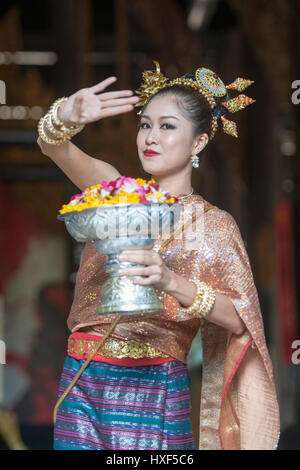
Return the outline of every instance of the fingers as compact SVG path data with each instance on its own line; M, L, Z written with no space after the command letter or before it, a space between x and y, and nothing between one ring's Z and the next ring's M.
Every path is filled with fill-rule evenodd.
M102 91L110 85L115 82L116 82L117 78L113 76L112 76L99 83L94 86L90 87L90 90L94 93L100 92Z
M134 279L133 282L136 284L147 285L151 285L155 286L155 284L159 282L160 279L158 275L151 275L151 276L143 278Z
M160 255L152 250L123 250L119 257L118 256L119 261L126 261L140 264L147 265L159 264L161 261Z
M161 273L159 268L155 265L156 266L151 266L133 267L119 270L118 273L119 276L140 276L133 279L133 282L137 284L150 285L161 281Z
M101 95L98 95L99 99L102 101L118 98L128 97L133 95L133 91L131 90L121 90L117 91L114 91L102 93Z
M134 109L133 105L126 105L122 106L112 107L104 109L102 113L101 114L101 118L104 118L113 116L130 112L131 111Z
M132 97L134 91L130 90L117 90L119 91L114 91L102 93L99 95L99 99L103 102L108 100L112 100L117 98L121 98ZM93 92L94 94L102 92L102 91L117 80L117 78L115 77L109 77L109 78L103 81L94 86L89 88L89 90ZM137 102L139 99L138 97L134 97L137 101L134 102Z
M120 275L133 276L148 276L156 274L159 274L157 267L158 266L135 266L137 267L122 268L118 270L118 274Z
M104 109L112 107L121 106L122 106L130 104L136 104L139 100L139 98L134 96L132 97L126 98L122 98L109 100L102 102L102 99L101 101L103 110Z
M146 276L144 277L140 277L133 280L135 284L150 285L157 285L157 287L163 287L162 280L163 271L162 268L162 261L160 255L152 250L132 250L126 251L126 250L121 253L118 259L121 261L127 261L137 263L141 266L137 266L125 268L121 268L118 272L119 275L132 276Z

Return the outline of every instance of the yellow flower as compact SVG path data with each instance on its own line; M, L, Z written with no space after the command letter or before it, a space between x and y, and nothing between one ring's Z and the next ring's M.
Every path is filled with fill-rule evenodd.
M129 194L127 198L129 204L130 203L139 203L139 198L138 194L134 193L130 193L132 194Z
M76 204L64 204L59 212L62 214L67 212L76 211L81 211L88 208L96 207L104 205L120 204L129 203L139 203L140 199L137 193L128 193L120 188L121 190L119 194L113 196L110 194L104 198L100 195L98 190L103 187L101 183L90 187L85 189L84 199ZM134 180L143 188L146 184L150 185L156 183L154 177L147 181L141 178L131 178ZM159 191L154 194L157 200L162 200L160 199L164 197L163 192ZM171 203L175 203L174 198L170 198L164 201ZM151 190L146 196L153 196L153 192Z
M138 178L134 180L139 184L139 185L144 186L144 185L146 182L144 179Z

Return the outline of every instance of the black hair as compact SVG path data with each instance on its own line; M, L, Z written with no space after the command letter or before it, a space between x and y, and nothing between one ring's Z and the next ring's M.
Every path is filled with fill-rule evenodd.
M193 124L193 132L195 137L200 134L207 133L208 137L210 137L211 131L211 124L214 117L218 117L218 126L222 126L221 116L226 116L227 112L226 108L219 103L229 100L230 98L227 90L226 96L220 98L214 97L217 106L212 110L208 102L201 93L191 87L179 84L164 88L156 93L149 101L148 104L155 96L161 96L172 95L177 99L177 104L181 110L184 116L188 118ZM195 82L195 73L182 75L181 79L191 79Z

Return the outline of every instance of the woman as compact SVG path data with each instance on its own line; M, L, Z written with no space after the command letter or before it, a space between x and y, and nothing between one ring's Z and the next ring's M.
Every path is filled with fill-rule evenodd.
M128 91L97 94L116 79L111 78L89 89L81 90L61 103L58 109L58 119L68 128L81 129L83 124L111 115L132 110L135 103L142 107L137 138L138 155L143 167L164 190L179 198L185 210L178 226L185 226L196 214L203 224L195 229L191 225L185 229L181 239L168 240L168 245L159 236L152 250L132 250L122 253L121 260L142 265L124 270L121 274L143 276L139 283L153 285L164 306L163 311L145 315L123 316L113 329L107 342L96 355L59 406L55 427L55 449L211 449L273 449L277 447L279 432L279 414L271 362L266 346L258 298L248 258L238 226L230 214L210 204L199 195L194 194L191 185L192 168L198 166L197 156L214 136L219 123L229 134L236 135L235 124L225 118L226 110L245 106L245 98L230 100L227 90L220 77L207 69L201 68L194 73L170 82L157 68L156 72L143 72L144 82L139 91L140 102ZM101 286L106 279L104 268L105 257L96 252L91 243L86 243L77 277L73 303L68 321L71 334L60 386L60 395L66 390L88 356L95 341L104 336L113 320L109 317L97 316L95 312L101 298ZM106 163L89 157L68 141L54 146L53 127L43 127L41 134L48 143L39 138L38 142L44 154L48 155L80 189L121 176L117 169ZM199 445L194 442L191 428L189 380L186 359L193 339L200 327L203 349L203 370L201 400ZM199 280L213 299L204 315L200 315L203 298L200 294ZM242 90L249 84L239 79L229 87ZM136 348L142 352L138 359L132 352Z

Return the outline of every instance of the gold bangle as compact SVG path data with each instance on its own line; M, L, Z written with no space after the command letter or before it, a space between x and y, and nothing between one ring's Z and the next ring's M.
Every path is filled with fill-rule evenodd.
M45 117L45 119L44 123L46 126L47 131L56 137L61 138L63 138L67 137L66 133L55 128L52 121L52 116L49 112Z
M206 284L204 288L205 290L200 310L198 311L196 315L198 318L202 318L206 316L209 313L213 307L215 302L216 294L213 288L210 286Z
M65 139L70 140L73 136L79 132L80 131L77 131L67 132L63 130L59 130L55 128L52 121L52 117L51 113L49 113L45 116L44 125L45 125L48 132L54 136L59 138L60 139Z
M197 290L196 295L193 303L188 307L181 307L181 310L185 313L190 314L198 318L202 318L206 316L209 312L213 306L215 301L215 291L208 285L204 282L202 282L195 278L189 280L195 283Z
M63 128L60 130L56 129L53 124L52 120L53 118L51 113L47 113L45 117L44 125L46 125L46 128L48 132L54 136L59 138L64 139L64 138L69 139L79 132L79 131L66 132Z
M52 139L47 136L44 130L44 124L47 114L40 119L38 126L38 132L42 140L47 143L51 145L60 145L70 140L70 138L60 139Z
M196 295L194 300L192 304L188 307L181 307L181 310L185 313L191 314L192 315L199 311L200 308L202 303L202 299L204 294L204 283L200 282L198 279L194 278L189 280L194 283L196 285L197 289Z
M53 114L53 118L54 122L57 127L61 127L65 125L64 124L58 117L57 111L59 106L69 98L65 97L62 97L53 102L49 109L49 112Z
M59 119L58 114L58 112L59 106L65 101L69 99L65 97L56 100L51 106L49 110L49 113L55 125L63 132L71 135L72 136L80 132L85 126L85 124L82 124L68 127Z

